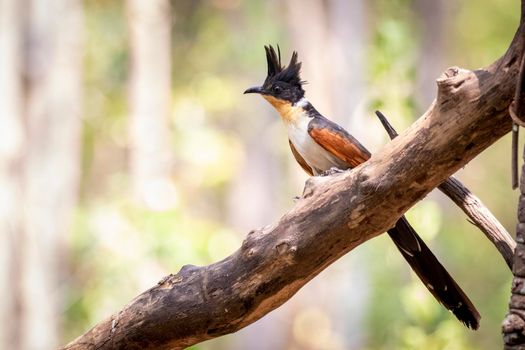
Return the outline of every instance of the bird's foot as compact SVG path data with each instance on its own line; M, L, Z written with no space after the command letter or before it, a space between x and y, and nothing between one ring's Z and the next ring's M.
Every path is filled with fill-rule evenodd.
M342 173L345 171L343 170L335 167L331 167L331 168L321 173L320 176L329 176Z

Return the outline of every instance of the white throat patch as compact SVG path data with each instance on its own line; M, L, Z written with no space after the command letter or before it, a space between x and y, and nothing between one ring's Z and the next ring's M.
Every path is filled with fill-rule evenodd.
M301 98L301 99L294 104L294 106L301 108L305 107L308 103L308 100L304 97Z

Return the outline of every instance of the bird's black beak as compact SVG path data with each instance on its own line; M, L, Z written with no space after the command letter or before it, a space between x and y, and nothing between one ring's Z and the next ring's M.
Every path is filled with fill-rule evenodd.
M244 91L244 94L253 93L257 93L259 94L263 92L262 87L251 87Z

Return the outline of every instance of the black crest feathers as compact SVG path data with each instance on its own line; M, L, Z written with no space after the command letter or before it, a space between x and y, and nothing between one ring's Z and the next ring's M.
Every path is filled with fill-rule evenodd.
M288 84L300 86L305 83L300 77L301 62L298 62L298 54L294 51L291 58L290 62L287 67L282 67L280 49L277 45L277 53L275 50L270 44L269 46L265 46L266 55L267 59L268 71L266 80L274 82L276 81L280 81L288 83Z

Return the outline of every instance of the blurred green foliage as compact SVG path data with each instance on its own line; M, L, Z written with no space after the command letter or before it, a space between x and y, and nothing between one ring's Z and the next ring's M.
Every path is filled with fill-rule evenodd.
M85 66L85 116L83 128L83 147L81 196L71 240L71 274L64 314L64 339L71 339L120 308L138 293L153 285L165 274L177 271L184 264L204 265L222 259L238 248L245 232L236 232L226 224L225 209L231 181L240 172L247 153L241 137L262 105L242 98L242 90L263 78L265 70L262 46L271 42L293 49L282 2L273 1L173 1L172 53L173 83L172 144L176 160L173 180L176 185L173 209L157 212L137 206L129 196L126 87L129 64L126 19L123 2L111 0L85 2L86 53ZM371 285L365 312L365 349L500 349L500 323L506 311L510 288L510 274L502 260L487 241L446 198L440 195L432 195L408 214L410 220L472 298L483 316L481 330L476 333L465 330L448 312L438 305L409 270L394 246L383 236L359 247L365 257ZM400 118L399 131L405 128L415 119L414 85L416 60L421 39L410 0L376 0L368 3L370 41L367 47L367 83L371 88L368 110L383 109ZM457 65L474 68L490 63L505 51L518 23L518 3L510 0L457 0L447 16L444 60L448 66ZM459 175L483 200L512 233L517 195L509 189L509 142L505 138L475 160ZM226 342L198 345L191 349L233 348ZM271 143L268 147L282 149L286 155L287 142ZM290 195L278 208L291 207ZM286 190L285 197L301 187L295 183L295 188ZM283 184L275 184L275 191L281 191ZM323 346L311 344L312 350Z

